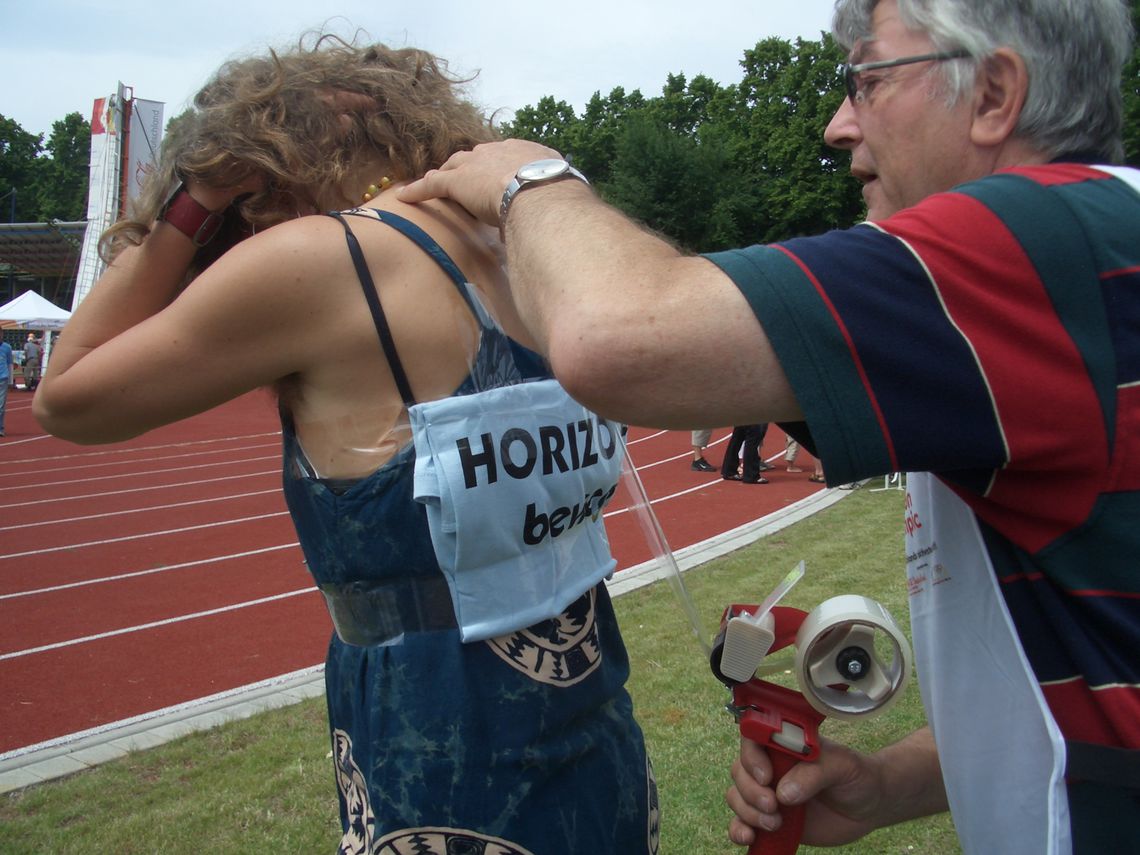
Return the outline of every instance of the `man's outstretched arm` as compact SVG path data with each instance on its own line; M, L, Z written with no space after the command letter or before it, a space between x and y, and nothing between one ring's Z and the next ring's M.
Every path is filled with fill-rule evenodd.
M561 381L574 397L602 414L629 423L681 428L799 419L799 408L763 331L739 290L721 270L703 258L685 255L601 201L590 187L576 180L562 180L525 189L516 195L504 226L512 295L521 315ZM507 140L457 154L442 167L403 189L399 197L408 203L444 197L453 199L486 224L499 226L499 207L503 192L521 164L559 155L546 147L520 140Z

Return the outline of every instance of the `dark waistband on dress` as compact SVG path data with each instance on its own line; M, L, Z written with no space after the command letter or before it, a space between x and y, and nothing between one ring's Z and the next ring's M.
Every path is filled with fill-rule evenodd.
M373 646L397 642L404 634L452 629L457 627L449 589L444 577L435 577L371 580L360 580L344 583L323 583L318 586L325 599L337 635L347 644L358 646Z

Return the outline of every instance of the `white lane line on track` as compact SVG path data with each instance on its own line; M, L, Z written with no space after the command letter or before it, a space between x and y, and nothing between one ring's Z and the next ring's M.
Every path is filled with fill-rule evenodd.
M281 471L280 466L269 470L190 481L181 481L173 483L100 492L31 500L9 504L0 504L0 510L11 508L25 508L31 505L42 504L57 504L70 501L86 501L143 492L175 489L271 475L280 475ZM279 486L274 489L280 490Z
M49 438L49 435L45 434L19 439L7 438L3 445L5 448L18 445L22 445L27 443L40 441Z
M111 481L118 479L144 477L162 474L167 474L248 463L269 460L280 460L280 455L276 454L231 461L219 461L191 466L174 467L167 469L153 469L142 471L90 477L84 478L70 478L58 481L37 483L30 485L25 485L24 489L63 486L80 483Z
M687 450L679 454L649 463L641 464L635 460L634 464L639 473L640 472L662 465L674 462L691 455L691 450ZM636 440L627 443L627 446L632 446L644 441L662 436L672 431L662 430L643 438ZM715 446L725 442L732 436L730 434L710 443L709 447Z
M641 464L635 461L634 464L638 472L642 472L653 468L662 465L690 456L690 452L686 451L676 455L649 463L645 464Z
M13 477L38 475L42 476L60 472L75 473L82 470L99 469L104 470L110 467L140 466L158 461L163 462L185 459L253 451L269 448L277 450L279 457L279 445L275 443L260 443L256 445L194 451L186 453L134 458L105 462L60 466L38 469L23 469L6 473L6 477ZM27 461L8 461L10 463Z
M689 488L684 490L652 499L649 504L653 505L665 501L681 497L721 482L723 479L718 475L712 480ZM631 508L628 506L608 513L604 513L602 517L606 518L628 512ZM782 455L775 455L770 459L775 459ZM639 472L643 467L638 467Z
M315 585L306 588L204 611L106 632L5 654L0 654L0 661L100 640L107 638L146 630L260 605L311 592L317 592ZM688 490L652 501L663 501L693 491ZM796 504L803 505L810 500L815 501L814 497L809 496ZM270 549L288 548L299 544L288 544ZM785 514L791 509L786 508L771 516ZM190 566L197 563L209 563L209 559L202 562L188 562L185 566ZM700 546L699 544L681 551L691 551ZM172 568L159 568L154 571L143 571L143 573L154 572ZM622 510L615 513L622 513L626 509ZM748 526L755 525L749 522Z
M299 542L294 542L235 553L156 567L144 570L134 571L103 577L83 580L36 589L5 594L0 594L0 601L45 594L98 584L113 582L218 563L299 547Z
M26 591L0 594L0 601L39 594L147 575L254 555L263 552L295 547L299 547L299 543L293 542L263 549L220 556L126 573ZM66 547L7 555L0 554L0 559L25 556L42 552L57 551L153 536L169 533L179 533L197 528L207 528L228 523L213 523L207 525L114 539L87 543ZM716 483L718 479L683 491L652 499L650 505L683 496ZM602 514L604 518L620 515L627 512L630 508L626 507ZM284 513L278 513L230 521L235 523L260 519L270 516L280 516Z
M96 641L121 635L148 630L265 604L317 591L313 586L306 588L249 601L134 626L32 648L0 654L0 661L18 658L25 656Z
M289 515L286 510L270 513L174 529L169 529L95 541L91 541L14 553L0 554L0 560L10 559L68 551L90 547L163 536L244 523L270 518Z
M282 433L278 430L272 432L231 436L213 439L202 439L153 445L148 446L103 448L96 450L53 455L32 459L36 462L43 462L53 460L69 460L119 456L141 452L156 451L169 448L190 448L196 446L212 445L219 443L257 439L268 437L279 437ZM49 438L46 434L35 439ZM30 462L25 460L7 462Z
M8 526L0 526L0 532L76 522L148 512L158 512L198 505L271 494L280 494L280 487L275 487L270 489L195 500L190 500L162 505L152 505L143 507L72 517L54 519Z
M657 438L670 432L666 430L660 430L641 438L627 441L627 446L631 446Z
M683 458L687 458L691 456L691 451L686 451L676 455L649 463L643 465L635 461L636 468L639 472L679 460ZM770 457L764 460L770 463L779 458L784 456L785 451L780 451ZM712 447L728 441L731 436L726 436L711 443L708 447Z
M659 503L683 496L696 491L704 489L714 484L718 483L722 480L718 475L714 480L706 482L684 490L656 498L650 500L650 506L655 505ZM630 511L630 505L610 512L603 513L603 518L608 518L620 515Z

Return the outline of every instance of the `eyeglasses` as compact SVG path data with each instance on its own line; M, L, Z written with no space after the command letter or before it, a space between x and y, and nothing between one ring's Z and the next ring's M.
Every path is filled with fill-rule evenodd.
M852 103L861 103L865 100L864 90L858 83L856 76L867 71L882 69L922 62L935 61L943 61L968 57L970 53L962 48L958 50L932 53L906 57L892 60L878 61L856 64L845 64L843 73L846 92Z

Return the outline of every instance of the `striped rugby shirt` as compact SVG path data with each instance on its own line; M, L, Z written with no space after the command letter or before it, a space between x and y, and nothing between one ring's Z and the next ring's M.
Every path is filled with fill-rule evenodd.
M796 394L832 484L901 471L934 473L971 511L1026 659L1063 739L1140 749L1140 193L1106 172L1074 163L1008 169L925 200L881 222L817 236L707 256L735 281L765 329Z

